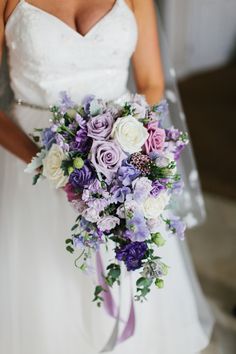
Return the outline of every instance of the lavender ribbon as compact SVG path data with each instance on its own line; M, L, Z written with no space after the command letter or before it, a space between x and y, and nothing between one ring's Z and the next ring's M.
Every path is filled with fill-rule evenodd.
M97 270L99 285L103 287L107 291L105 291L103 296L104 300L103 304L107 313L112 317L116 319L114 327L112 332L107 342L104 347L99 353L103 353L111 351L119 344L125 341L134 335L135 329L135 313L133 297L131 280L130 278L131 299L130 308L128 317L127 321L123 321L125 322L124 328L119 336L119 328L121 323L120 312L120 303L117 309L116 305L110 289L106 283L104 277L104 269L102 259L99 250L96 255ZM119 301L121 304L121 289L119 295Z

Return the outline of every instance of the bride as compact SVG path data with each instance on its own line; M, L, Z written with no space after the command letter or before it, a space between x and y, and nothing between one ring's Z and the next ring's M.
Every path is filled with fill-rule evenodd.
M5 149L1 154L0 227L0 285L0 354L97 354L105 347L115 321L90 301L94 284L74 267L70 255L65 251L64 240L75 216L61 192L50 188L46 182L32 188L31 177L23 173L25 166L39 150L29 137L34 128L47 126L50 114L47 107L57 102L59 91L67 91L75 102L79 102L86 94L93 94L105 99L121 100L126 98L128 69L131 58L138 93L144 94L150 104L158 102L164 95L164 80L157 35L154 5L152 0L70 0L63 1L50 0L0 0L1 19L0 32L1 48L5 41L8 51L8 63L10 71L10 84L15 97L9 118L2 110L0 114L0 143ZM114 348L113 354L191 354L199 352L207 346L212 328L212 320L207 306L189 262L183 256L182 247L176 238L171 240L162 252L165 259L172 269L163 290L153 291L145 304L135 304L136 328L133 336ZM130 299L128 288L122 286L122 306L124 316Z

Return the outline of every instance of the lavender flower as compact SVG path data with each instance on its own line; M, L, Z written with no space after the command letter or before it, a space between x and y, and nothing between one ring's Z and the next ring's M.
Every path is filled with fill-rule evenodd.
M127 231L126 229L125 236L128 238L132 241L138 241L140 242L146 240L150 235L150 233L145 220L143 214L137 211L136 211L131 219L128 219L126 223Z
M75 151L82 152L80 153L85 153L89 151L91 147L92 143L92 139L89 137L88 137L86 129L80 129L76 134L75 140L70 143L70 150Z
M116 188L113 190L111 190L112 196L112 201L115 203L124 203L124 202L127 198L128 195L131 195L131 189L128 187L123 186L125 187Z
M119 169L117 174L117 178L124 186L128 186L132 184L132 182L142 173L132 165L126 160L124 161L123 161L122 165Z
M176 161L179 160L181 154L184 149L185 149L186 145L185 143L181 142L180 141L178 145L177 143L176 149L174 155L174 157Z
M62 91L61 93L60 91L60 110L62 114L66 113L67 110L72 108L76 105L75 104L71 99L67 93L66 91Z
M55 143L56 139L55 141L55 132L54 132L49 128L47 128L43 130L42 135L42 141L47 150L49 150L51 147L53 143Z
M166 135L166 140L169 141L171 140L176 141L179 139L180 135L180 134L179 130L172 127L169 129L165 129Z
M144 257L147 250L147 244L144 242L132 242L127 245L119 247L121 248L116 248L115 253L116 251L116 258L121 261L123 261L126 265L128 271L133 271L142 267L142 261Z
M170 230L180 238L180 240L184 240L184 234L186 229L186 225L179 219L181 218L175 217L173 219L169 220L169 226Z
M93 95L88 95L83 99L82 103L85 113L88 114L90 113L90 106L91 102L95 99L95 96Z
M69 150L69 145L66 141L65 137L61 134L58 133L56 134L55 135L56 144L61 147L61 148L64 152L68 152Z
M152 181L150 180L146 177L139 177L141 178L137 178L132 184L134 190L133 193L133 199L137 202L139 203L146 199L150 194L150 193L152 190Z
M154 181L152 184L152 188L151 193L152 196L157 197L161 192L161 191L165 189L165 186L163 184L158 181Z
M117 217L110 215L102 217L98 223L98 226L99 230L104 231L109 231L115 228L120 223L120 219Z
M69 183L75 188L83 188L88 186L94 181L95 177L95 172L91 165L89 161L85 161L84 166L80 169L75 169L70 175L69 179Z

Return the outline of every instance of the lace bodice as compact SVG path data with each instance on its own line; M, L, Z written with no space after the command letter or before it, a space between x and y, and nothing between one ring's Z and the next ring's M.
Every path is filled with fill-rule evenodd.
M7 22L5 32L9 55L9 61L11 85L16 98L42 105L48 105L57 102L59 91L67 91L76 102L89 93L107 99L115 99L123 95L127 89L128 69L131 56L134 51L137 39L137 28L134 15L127 5L124 0L117 0L112 9L83 36L56 17L30 4L24 0L21 0L18 4Z

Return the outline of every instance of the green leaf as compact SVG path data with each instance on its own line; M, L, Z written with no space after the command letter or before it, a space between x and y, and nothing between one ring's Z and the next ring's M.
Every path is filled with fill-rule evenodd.
M67 251L71 253L75 252L74 251L73 246L72 248L69 244L66 248Z
M70 238L68 239L66 239L65 242L67 244L73 244L73 240Z
M152 284L152 280L144 277L140 277L142 278L139 278L136 282L137 287L148 287Z
M75 231L73 230L77 229L78 225L77 222L71 229L71 231Z

